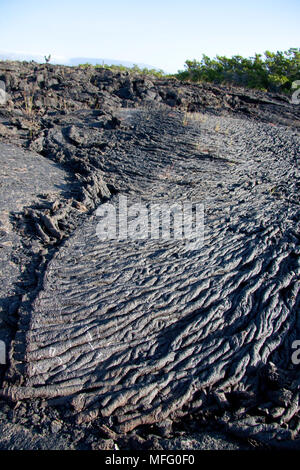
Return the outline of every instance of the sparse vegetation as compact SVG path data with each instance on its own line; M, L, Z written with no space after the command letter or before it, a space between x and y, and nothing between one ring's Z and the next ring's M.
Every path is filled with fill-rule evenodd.
M128 67L121 65L117 65L99 64L93 65L89 63L84 63L86 64L79 64L79 67L84 68L102 68L118 72L128 72L134 74L147 75L154 76L160 78L167 76L164 72L163 70L145 68L141 69L139 66L135 65L132 67Z
M29 93L25 91L23 95L24 97L24 103L25 111L27 115L32 115L33 111L33 101L34 99L33 94L27 94Z

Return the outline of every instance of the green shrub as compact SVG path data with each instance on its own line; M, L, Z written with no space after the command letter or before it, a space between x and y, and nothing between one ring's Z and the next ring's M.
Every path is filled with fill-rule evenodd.
M257 54L253 57L247 58L237 55L230 58L223 56L217 56L213 59L203 54L201 61L193 60L187 60L185 64L185 70L177 72L176 77L181 80L188 80L196 82L204 81L225 84L227 83L270 91L281 92L290 92L292 86L292 82L300 78L300 48L292 48L287 51L274 53L266 51L263 58L261 54Z

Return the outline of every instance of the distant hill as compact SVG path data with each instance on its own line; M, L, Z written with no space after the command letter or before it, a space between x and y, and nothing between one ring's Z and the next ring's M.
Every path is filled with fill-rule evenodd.
M81 64L85 63L89 63L92 65L102 64L113 65L122 65L128 67L134 67L132 66L137 65L141 68L156 69L153 66L146 64L135 62L126 61L109 59L105 58L93 58L81 57L77 57L75 58L71 58L70 57L68 66L69 65L75 66Z
M58 57L52 56L49 63L55 64L59 64L71 66L76 66L80 64L86 63L90 63L92 65L102 64L113 65L122 65L128 67L132 67L137 64L140 68L157 69L150 65L141 63L128 61L105 58L74 57L69 58L67 57ZM44 63L45 59L43 55L28 54L22 53L16 53L4 52L0 51L0 60L23 61L34 61L38 63ZM48 52L44 55L48 56Z

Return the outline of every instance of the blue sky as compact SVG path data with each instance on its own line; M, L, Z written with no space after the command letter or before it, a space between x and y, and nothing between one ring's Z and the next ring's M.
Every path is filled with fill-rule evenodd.
M200 59L203 53L213 57L217 54L230 56L237 54L251 57L256 52L285 50L291 47L299 47L299 32L300 4L299 0L246 1L172 0L127 0L123 1L117 0L53 0L48 2L41 0L0 0L0 51L29 53L47 55L51 53L52 57L66 58L71 57L101 57L149 64L169 72L174 72L183 68L186 59Z

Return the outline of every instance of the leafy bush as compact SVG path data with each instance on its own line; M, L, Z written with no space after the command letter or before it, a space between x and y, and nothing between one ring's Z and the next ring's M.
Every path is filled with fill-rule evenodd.
M261 54L255 54L255 57L245 58L241 56L237 55L230 58L217 55L215 59L211 59L207 56L203 54L201 61L193 60L187 60L185 64L185 70L177 72L176 77L181 80L188 80L196 82L204 81L218 83L226 83L255 88L266 91L285 92L289 92L291 89L292 82L300 78L300 48L291 48L287 51L274 53L266 51L263 58Z

